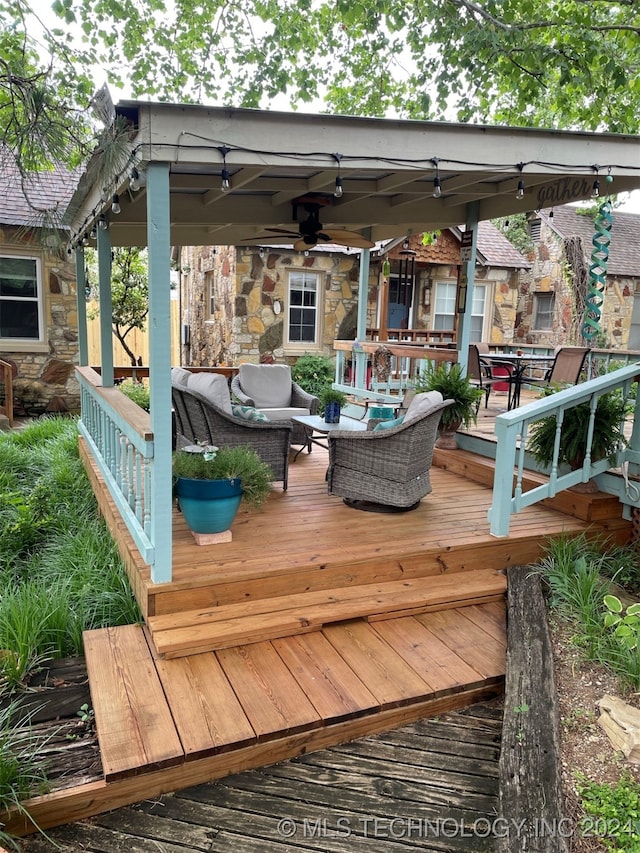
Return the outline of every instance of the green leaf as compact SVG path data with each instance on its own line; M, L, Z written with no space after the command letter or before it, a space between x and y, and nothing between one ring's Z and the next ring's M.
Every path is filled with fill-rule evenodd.
M622 613L623 607L621 601L618 597L609 594L604 596L604 604L611 612L616 613Z

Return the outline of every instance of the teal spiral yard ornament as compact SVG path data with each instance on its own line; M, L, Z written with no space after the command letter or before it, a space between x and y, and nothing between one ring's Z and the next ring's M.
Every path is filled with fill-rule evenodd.
M589 280L584 321L582 327L582 335L586 341L591 341L599 335L601 330L600 323L606 283L607 266L613 221L612 208L610 202L606 201L600 205L595 221L595 231L592 242L591 262L589 268Z

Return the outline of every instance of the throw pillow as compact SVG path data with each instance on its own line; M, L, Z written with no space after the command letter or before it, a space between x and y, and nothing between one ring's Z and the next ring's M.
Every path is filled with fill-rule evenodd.
M411 402L405 414L405 423L428 414L433 410L439 407L443 401L443 395L438 391L430 391L428 392L420 393L415 396Z
M257 410L256 408L248 406L244 406L232 403L231 406L232 414L236 417L243 420L257 422L269 422L269 418L264 413Z
M373 431L378 431L392 428L401 424L402 424L405 418L404 416L397 417L399 418L383 420L374 427Z
M171 370L171 382L173 386L184 388L188 388L188 381L191 375L191 372L184 368L180 367L173 367Z

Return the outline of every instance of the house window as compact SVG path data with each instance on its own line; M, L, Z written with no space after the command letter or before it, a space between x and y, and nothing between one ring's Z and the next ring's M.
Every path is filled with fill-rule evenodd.
M537 330L548 330L552 329L553 322L554 300L554 293L534 293L533 320L533 328Z
M485 310L487 298L487 285L475 283L473 290L473 295L470 320L470 342L479 342L485 339L484 331L485 323Z
M206 318L210 320L214 319L215 315L215 270L210 270L205 273L205 304Z
M304 271L290 271L288 281L288 306L287 343L294 347L298 346L319 345L320 339L320 328L321 318L319 309L322 305L321 294L321 279L319 273Z
M0 339L30 342L43 340L42 304L42 291L39 260L33 257L1 256L0 261Z
M435 287L433 326L434 330L453 330L455 326L456 300L457 285L456 282L436 282Z

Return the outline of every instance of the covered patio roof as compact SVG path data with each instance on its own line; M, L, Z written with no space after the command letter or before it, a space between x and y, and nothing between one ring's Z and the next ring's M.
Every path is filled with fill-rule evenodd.
M66 212L75 245L103 213L109 221L111 245L147 245L147 208L144 188L134 192L130 179L134 166L142 176L149 162L169 163L170 187L170 240L173 245L239 244L266 235L265 228L290 229L295 220L292 202L301 196L318 195L325 202L319 214L324 227L357 231L374 241L461 224L468 220L468 204L477 203L475 218L483 220L590 198L595 180L599 181L601 194L640 189L640 142L637 136L429 122L259 111L132 101L119 102L115 112L131 123L122 154L107 173L102 149L95 153ZM119 195L121 214L111 213L112 195ZM342 179L342 197L334 197L337 176ZM229 187L225 192L220 185L228 172ZM520 181L525 191L517 198ZM306 215L298 209L298 221Z

